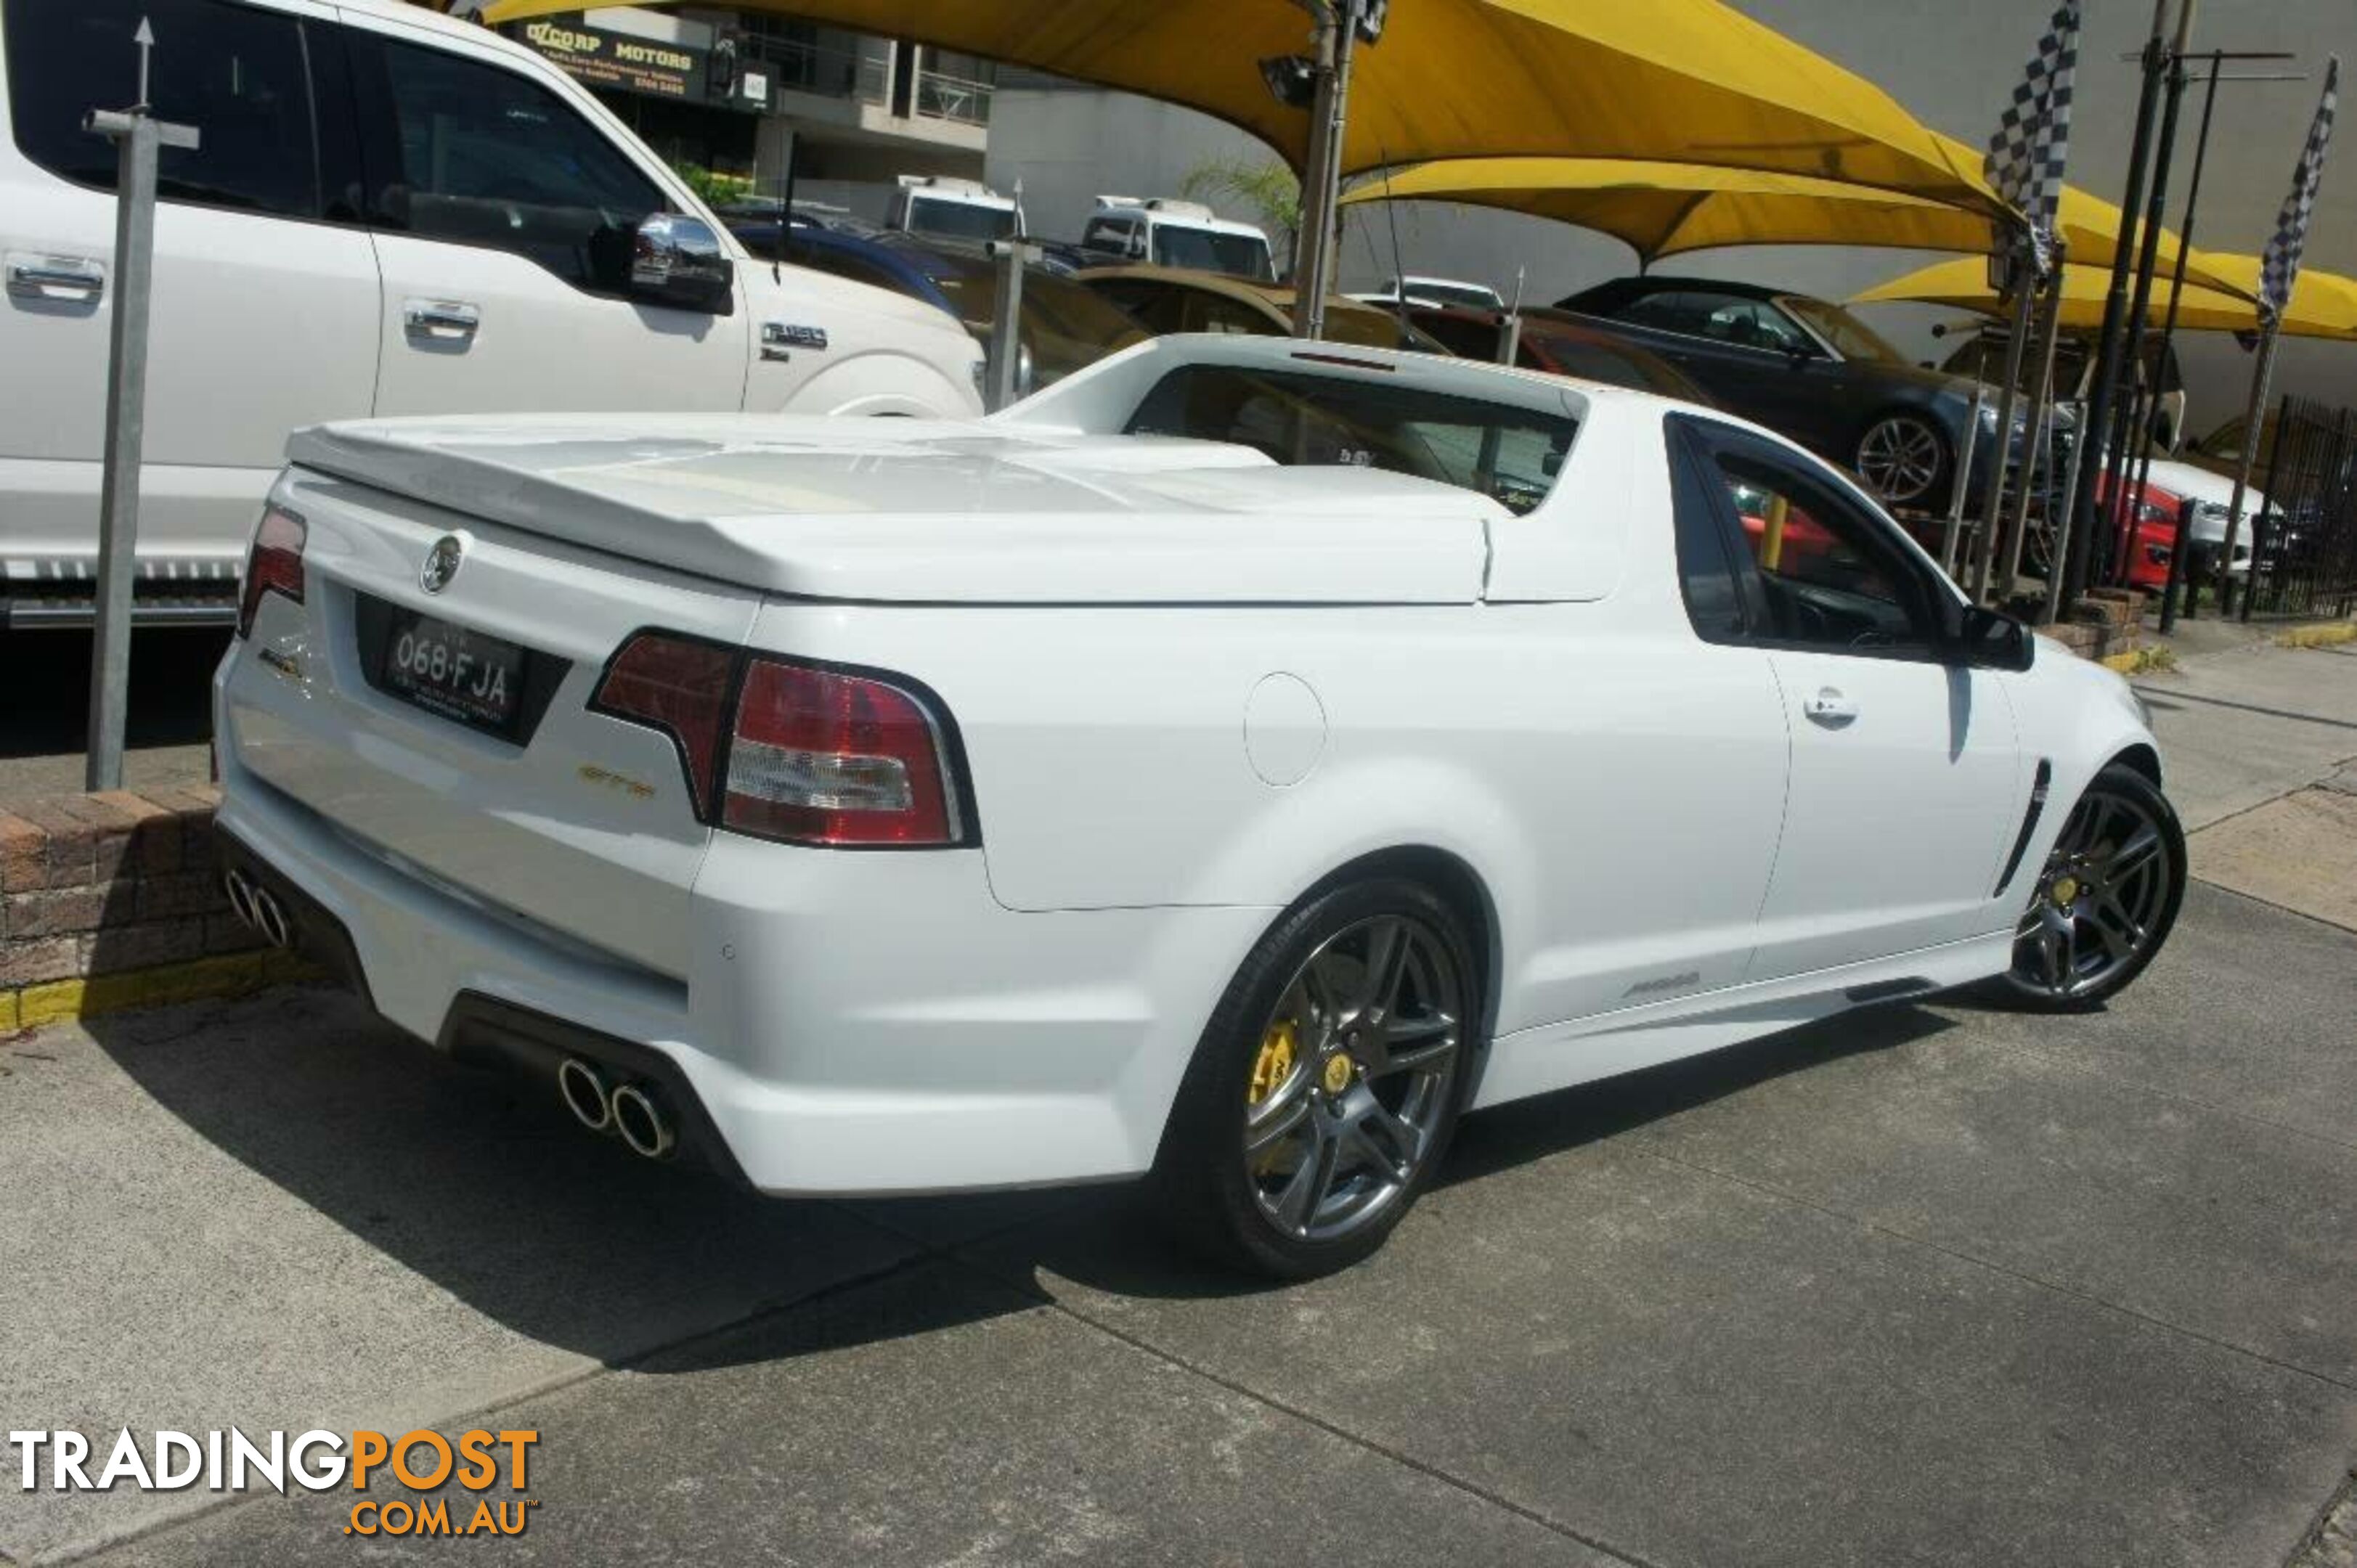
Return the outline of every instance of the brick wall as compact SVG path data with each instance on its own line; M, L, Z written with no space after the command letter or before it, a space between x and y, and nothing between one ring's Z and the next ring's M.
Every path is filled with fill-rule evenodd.
M0 810L0 993L44 984L152 969L253 950L259 940L228 911L214 864L210 825L219 793L210 789L166 789L57 798Z

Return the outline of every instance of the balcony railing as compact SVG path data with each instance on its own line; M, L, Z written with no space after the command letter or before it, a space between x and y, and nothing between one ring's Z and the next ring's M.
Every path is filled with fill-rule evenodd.
M745 40L745 58L762 62L773 70L777 88L883 106L890 103L890 57L883 53L823 46L755 34ZM927 70L919 71L912 104L915 116L974 126L987 126L993 83Z

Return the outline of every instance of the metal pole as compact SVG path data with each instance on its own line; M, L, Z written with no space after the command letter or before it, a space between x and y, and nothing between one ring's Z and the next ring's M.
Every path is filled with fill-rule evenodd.
M2206 86L2186 205L2179 234L2179 245L2158 359L2162 373L2172 360L2173 346L2192 243L2222 60L2213 59ZM2165 636L2173 630L2177 616L2178 600L2184 585L2188 540L2186 511L2180 509L2160 611L2158 631ZM2137 494L2141 496L2148 480L2151 457L2149 450L2138 474Z
M101 505L99 561L86 763L86 789L96 792L120 789L127 707L128 660L144 443L144 408L152 275L156 185L160 146L159 125L142 111L135 111L116 135L119 150L114 258L114 288Z
M2126 498L2126 521L2120 550L2131 540L2142 492L2126 489L2132 442L2140 433L2148 438L2150 401L2158 392L2158 368L2148 381L2144 373L2152 286L2158 271L2160 242L2186 76L2180 62L2189 44L2196 0L2183 0L2175 44L2169 58L2160 128L2158 133L2127 328L2132 347L2130 361L2138 371L2124 410L2109 437L2107 471L2114 478L2115 494ZM2119 550L2115 552L2115 571L2120 566Z
M1983 502L1980 537L1975 542L1972 596L1976 603L1986 599L1994 557L1996 534L2003 511L2006 470L2012 453L2012 422L2019 399L2019 387L2033 317L2037 292L2025 242L2015 269L2017 296L2000 388L1992 472Z
M2067 254L2059 257L2038 326L2037 392L2029 425L2029 448L2009 524L2007 557L1998 598L2008 601L2018 590L2019 568L2025 545L2032 489L2050 449L2053 418L2053 375L2059 345L2060 319ZM2051 516L2051 485L2047 490L2047 510Z
M1294 336L1308 338L1323 338L1329 278L1334 270L1340 174L1345 129L1354 28L1345 6L1331 0L1322 0L1318 8L1316 87L1308 163L1303 182L1303 255L1295 274Z
M2096 355L2094 382L2082 446L2103 441L2112 421L2118 381L2118 361L2129 286L2130 254L2124 243L2115 250ZM2153 126L2160 90L2169 0L2156 0L2150 33L2144 52L2144 79L2136 118L2126 188L2120 208L2125 218L2130 218L2143 207ZM2080 462L2070 501L2072 556L2058 575L2071 590L2081 585L2087 564L2102 537L2093 495L2100 460L2094 465Z
M2270 390L2280 331L2280 318L2271 317L2266 324L2253 380L2236 481L2229 505L2225 532L2216 566L2219 611L2222 619L2227 611L2231 588L2231 567L2251 479L2262 437L2266 402Z
M2058 620L2064 586L2065 564L2071 554L2075 514L2066 508L2056 524L2052 557L2049 562L2047 589L2040 624L2050 625ZM2073 446L2062 493L2067 497L2076 493L2088 441L2085 403L2073 403L2080 412L2081 438Z
M86 788L94 792L120 788L127 706L128 667L144 446L144 421L152 280L156 177L162 147L194 148L199 144L196 129L154 120L146 102L153 32L144 18L135 37L140 51L140 102L127 112L91 112L84 129L115 140L119 150L109 371L100 518L100 547L86 751Z
M1976 343L1974 394L1964 441L1952 485L1952 491L1942 539L1941 564L1943 571L1953 578L1956 571L1956 555L1971 476L1975 459L1982 413L1986 405L1986 363L1987 348L1984 338Z
M986 356L989 412L996 413L1023 396L1019 374L1021 356L1021 307L1025 267L1041 257L1040 248L1023 241L990 241L986 249L996 269L994 311Z

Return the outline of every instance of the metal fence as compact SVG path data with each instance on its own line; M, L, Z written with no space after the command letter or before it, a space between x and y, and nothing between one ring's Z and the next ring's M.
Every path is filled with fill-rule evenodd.
M2309 399L2285 397L2260 447L2260 486L2269 503L2256 532L2249 589L2241 608L2245 620L2253 614L2346 616L2357 603L2357 409L2336 409Z

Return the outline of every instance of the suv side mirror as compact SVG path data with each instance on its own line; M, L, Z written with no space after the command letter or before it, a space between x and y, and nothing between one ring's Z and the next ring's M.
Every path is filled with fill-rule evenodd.
M2020 671L2030 669L2035 655L2035 642L2029 628L2021 621L2005 613L1975 606L1956 606L1947 628L1951 655L1954 661L1969 667Z
M649 303L716 315L734 313L734 265L711 228L701 220L682 214L657 212L647 217L635 231L630 277L631 294Z

